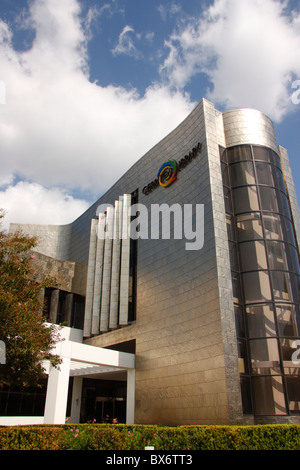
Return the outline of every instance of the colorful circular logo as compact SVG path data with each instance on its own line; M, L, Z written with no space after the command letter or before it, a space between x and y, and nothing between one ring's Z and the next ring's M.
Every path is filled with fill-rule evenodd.
M163 187L167 187L173 183L176 179L177 175L177 162L174 160L169 160L169 161L163 164L159 170L157 175L159 183L159 185Z

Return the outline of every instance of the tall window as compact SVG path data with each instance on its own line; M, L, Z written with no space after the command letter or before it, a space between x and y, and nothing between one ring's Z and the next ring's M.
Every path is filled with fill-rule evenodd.
M299 283L300 279L299 258L279 156L273 150L260 146L240 145L227 149L220 149L231 264L238 341L242 396L245 413L253 413L257 415L283 415L300 413L300 367L292 362L293 344L299 337L300 318L299 307Z
M129 323L136 321L136 294L137 272L137 240L130 238L130 251L129 274L129 300L128 319ZM133 205L138 203L138 190L137 190L131 194L131 204Z

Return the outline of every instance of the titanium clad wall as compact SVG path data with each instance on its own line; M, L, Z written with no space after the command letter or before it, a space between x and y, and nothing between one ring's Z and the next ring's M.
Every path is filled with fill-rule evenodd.
M278 153L278 146L272 121L265 115L259 111L252 109L239 109L237 110L231 110L223 113L224 128L226 144L227 148L232 146L244 144L252 144L263 145L269 147Z
M38 241L38 244L35 250L44 255L63 261L73 261L69 255L69 250L71 243L71 236L72 224L64 225L49 225L27 224L22 224L12 223L10 226L10 232L13 233L19 230L30 236L37 237ZM87 264L86 262L81 264ZM88 232L89 234L89 227Z
M224 143L222 116L204 99L182 124L152 149L114 185L100 201L111 203L122 194L139 190L139 202L145 205L150 213L152 204L193 204L204 204L204 247L197 251L185 250L186 239L138 239L137 282L137 315L136 324L87 339L86 343L105 347L136 338L136 404L135 417L136 423L162 423L166 424L203 423L225 423L241 417L239 385L237 373L237 353L236 340L233 335L232 294L226 233L218 147L218 140ZM168 188L158 187L148 195L143 194L142 188L156 178L157 172L163 163L170 159L179 160L196 146L198 142L202 143L202 152L180 172L176 181Z

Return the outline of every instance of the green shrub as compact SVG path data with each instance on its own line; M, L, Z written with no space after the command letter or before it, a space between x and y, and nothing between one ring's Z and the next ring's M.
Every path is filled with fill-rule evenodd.
M300 425L279 425L228 426L199 425L185 426L131 425L120 424L116 425L104 424L77 424L79 425L47 426L32 426L0 427L0 450L143 450L147 446L154 446L155 450L166 450L170 451L185 450L300 450Z
M47 426L22 426L18 427L6 427L0 428L0 450L60 450L60 435L62 431L61 427Z

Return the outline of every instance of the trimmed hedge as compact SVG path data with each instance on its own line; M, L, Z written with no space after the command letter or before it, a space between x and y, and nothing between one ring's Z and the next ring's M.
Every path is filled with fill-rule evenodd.
M120 424L116 425L104 424L80 424L76 425L52 426L48 425L36 426L0 427L0 450L142 450L148 445L154 446L156 450L294 450L300 450L300 425L279 425L227 426L200 425L171 427L155 425L126 425Z

